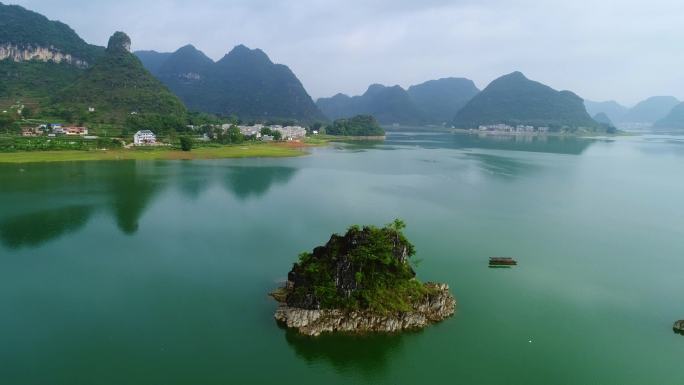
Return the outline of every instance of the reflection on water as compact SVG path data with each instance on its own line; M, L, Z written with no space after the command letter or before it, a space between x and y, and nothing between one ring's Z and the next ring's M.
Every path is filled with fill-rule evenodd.
M214 164L186 162L154 162L132 161L128 162L94 162L0 166L3 181L0 185L0 193L5 194L7 206L0 213L0 241L8 247L16 248L21 246L34 247L82 228L96 211L112 214L121 233L132 235L138 231L140 219L151 203L168 187L176 187L183 195L196 199L211 185L215 183L222 186L240 200L261 197L276 185L288 183L298 171L294 167L258 167L242 166L218 167Z
M410 338L411 334L394 335L390 334L381 334L361 336L338 334L325 334L314 338L302 335L291 329L284 330L287 343L292 347L297 355L308 362L316 362L321 361L329 363L339 371L354 370L368 377L379 375L385 371L393 356L399 354L403 346L403 338Z
M225 173L224 182L225 187L241 200L245 200L251 197L257 198L264 195L274 186L280 184L286 184L293 178L297 171L297 168L287 167L229 167Z
M516 151L538 152L574 155L579 155L597 141L596 139L579 138L575 137L519 135L494 135L433 132L411 133L398 133L394 132L389 134L385 143L389 145L405 145L431 149L467 149L471 148Z
M108 186L107 190L111 196L108 206L116 219L117 225L122 232L130 235L135 233L138 229L138 222L146 208L152 201L155 195L161 191L167 183L167 178L160 178L155 175L157 171L154 163L136 162L128 162L111 170L102 178Z
M66 206L68 207L38 211L5 219L0 222L0 239L8 248L18 248L24 246L38 246L50 240L80 229L86 224L94 209L89 206Z
M5 197L5 208L0 213L0 241L8 247L30 246L34 247L82 228L97 211L112 215L120 231L130 236L138 232L140 219L153 201L172 185L185 196L195 200L213 184L221 186L239 200L258 199L272 190L275 186L288 184L298 172L298 167L270 166L225 165L231 161L205 162L155 162L132 161L128 162L87 162L1 166L2 181L0 191ZM486 136L455 134L440 132L400 133L389 133L386 142L371 141L334 144L345 151L391 150L406 147L419 147L431 149L487 149L572 154L581 154L596 141L588 139L534 136ZM483 173L501 178L510 178L533 171L535 166L510 157L490 154L462 152L457 156L478 161Z
M465 157L478 161L484 171L494 176L508 179L529 173L536 169L540 169L537 165L517 160L513 158L489 154L479 153L466 153Z

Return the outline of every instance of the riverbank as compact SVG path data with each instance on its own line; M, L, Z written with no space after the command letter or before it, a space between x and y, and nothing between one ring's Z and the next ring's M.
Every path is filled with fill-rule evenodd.
M289 143L248 143L250 144L203 147L196 148L189 152L185 152L175 149L161 147L145 148L103 150L80 150L46 151L14 152L0 153L0 163L31 163L54 162L85 161L143 160L184 160L207 159L238 158L264 158L293 157L306 155L309 153L304 149L309 145L305 144L294 145Z

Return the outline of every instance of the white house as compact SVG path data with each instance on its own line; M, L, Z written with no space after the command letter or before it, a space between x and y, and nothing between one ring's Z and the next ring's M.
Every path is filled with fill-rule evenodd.
M148 130L142 130L137 132L136 132L134 136L134 144L139 146L140 145L151 145L156 144L156 137L154 133Z

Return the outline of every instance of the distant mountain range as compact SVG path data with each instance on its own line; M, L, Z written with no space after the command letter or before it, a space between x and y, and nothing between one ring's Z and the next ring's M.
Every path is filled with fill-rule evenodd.
M428 81L405 89L399 86L371 85L363 95L352 97L342 94L313 101L300 82L287 66L273 63L263 51L238 45L216 63L190 44L172 53L149 51L129 52L130 40L124 33L115 33L106 49L86 43L69 26L18 6L0 4L0 104L8 106L19 100L33 111L49 109L46 113L51 116L111 123L129 120L131 113L164 115L174 117L185 116L187 109L227 116L234 115L243 120L286 120L306 123L371 114L382 124L425 125L452 125L471 128L484 124L522 124L555 128L602 128L607 122L653 124L659 127L682 126L684 107L673 96L655 96L629 109L614 102L585 102L571 91L558 91L515 72L495 80L481 92L470 79L448 78ZM175 119L176 126L185 127L181 119ZM91 106L97 112L88 112Z
M588 113L592 116L602 113L606 115L612 122L621 122L623 117L624 117L630 109L614 101L597 102L586 100L585 99L584 103Z
M412 86L407 90L397 85L389 87L378 84L372 84L363 95L351 97L344 94L338 94L332 97L318 99L316 104L327 117L331 119L348 118L356 115L368 114L372 115L382 124L399 124L408 125L439 124L448 123L465 103L480 91L471 80L460 78L445 78L437 80L432 80L418 85Z
M465 105L457 114L453 123L457 128L476 128L481 125L501 124L520 125L529 125L537 127L545 126L553 130L586 128L584 129L597 129L601 126L588 114L580 97L569 91L557 91L545 85L528 79L521 72L514 72L495 80Z
M678 99L672 96L654 96L640 102L631 108L623 106L614 101L600 102L585 101L585 105L589 113L593 115L599 113L603 113L609 117L612 122L626 124L636 124L651 125L665 118L680 102Z
M661 129L684 129L684 103L680 103L673 107L670 111L666 116L654 123L654 127Z
M235 115L242 119L281 119L305 122L323 121L325 118L306 91L301 83L287 66L273 63L264 52L258 49L250 49L241 44L237 46L216 63L192 45L186 45L172 54L149 51L135 52L146 68L180 97L191 110L213 113L226 116Z

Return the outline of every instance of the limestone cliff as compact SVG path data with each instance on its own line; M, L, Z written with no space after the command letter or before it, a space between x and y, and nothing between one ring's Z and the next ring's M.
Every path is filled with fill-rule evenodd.
M33 61L36 61L62 63L63 62L82 68L88 67L89 63L86 61L73 56L70 54L62 52L52 47L31 46L21 47L8 43L0 44L0 60L6 60L8 59L16 62Z

